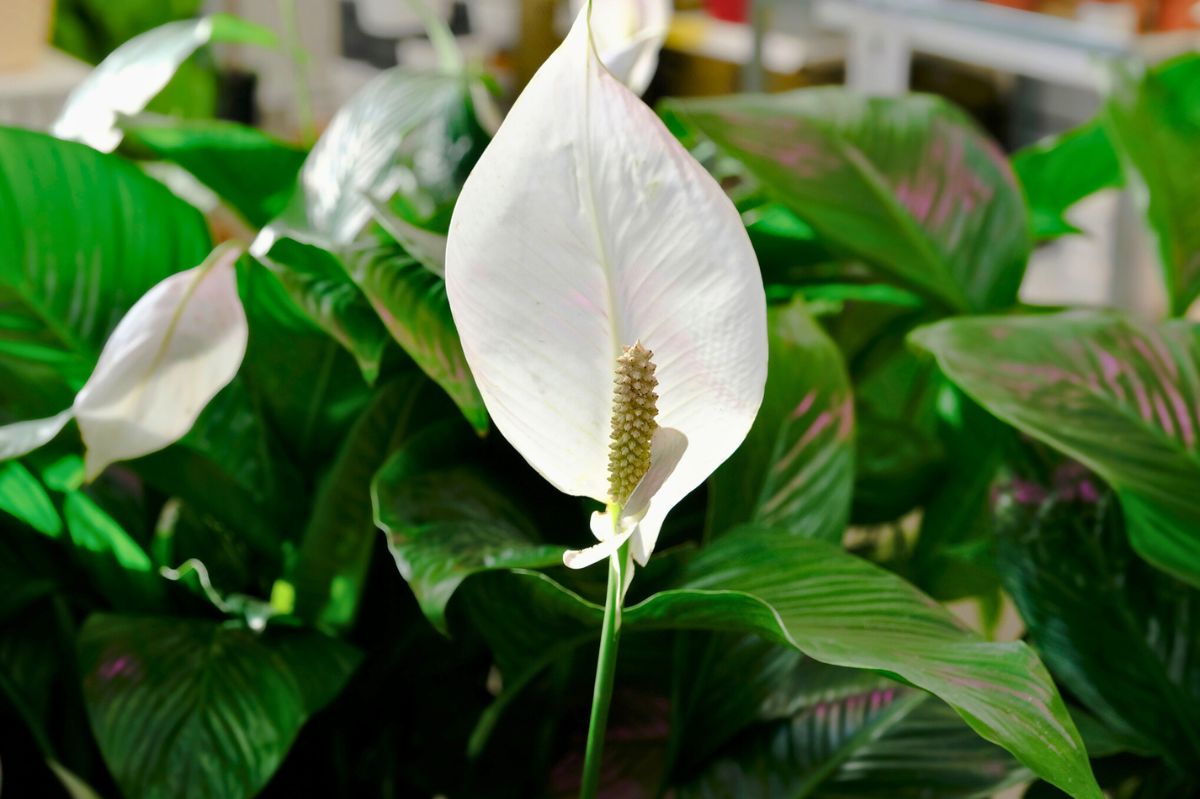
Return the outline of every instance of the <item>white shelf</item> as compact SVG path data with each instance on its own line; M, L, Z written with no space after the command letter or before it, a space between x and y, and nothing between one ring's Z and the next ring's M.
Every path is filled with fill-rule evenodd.
M703 12L677 12L674 16L665 46L669 49L684 53L742 65L750 64L754 51L754 35L749 24L729 22L716 19ZM845 39L839 35L815 32L805 35L795 32L772 29L766 32L763 43L763 67L769 71L781 74L792 74L806 67L843 61L846 56Z
M71 90L80 83L90 70L90 66L56 50L48 49L38 63L29 69L0 73L0 124L48 131Z
M1136 36L1094 24L1003 7L975 0L814 0L814 17L820 26L845 33L851 38L847 83L854 88L878 94L899 94L907 89L909 64L913 53L923 53L1062 85L1098 90L1105 86L1108 63L1124 59L1153 63L1189 50L1200 49L1200 32L1188 31Z

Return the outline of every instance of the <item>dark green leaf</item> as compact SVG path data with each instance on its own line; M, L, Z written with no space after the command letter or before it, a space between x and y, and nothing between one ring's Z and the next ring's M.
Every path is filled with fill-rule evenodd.
M272 628L259 635L236 624L153 616L119 616L98 614L90 617L80 633L78 645L85 703L102 754L124 795L141 799L171 798L240 799L257 794L279 765L306 719L339 692L358 662L358 653L344 644L314 632Z
M280 282L266 269L256 268L239 269L239 293L246 311L250 329L247 350L240 375L260 403L262 416L271 423L291 458L301 464L323 462L336 453L349 426L370 398L370 389L360 377L361 372L348 352L322 330L293 302ZM306 391L295 391L299 385L306 386Z
M1024 189L1030 212L1035 238L1045 240L1080 231L1065 219L1065 212L1077 202L1103 189L1122 186L1124 180L1119 159L1107 132L1097 121L1022 149L1012 156L1012 166Z
M342 627L353 620L378 532L372 514L371 481L388 456L417 431L446 413L445 403L419 373L412 372L380 390L353 425L319 493L301 543L296 563L289 577L296 591L295 613L302 618Z
M1133 547L1148 561L1196 586L1200 583L1200 477L1200 342L1188 326L1156 328L1110 313L1080 312L1025 318L978 318L946 321L917 331L912 340L934 354L946 375L993 414L1087 465L1119 490Z
M371 484L376 523L387 532L389 547L401 574L411 587L427 618L440 630L446 633L445 606L464 579L479 572L515 568L531 568L561 564L562 547L537 544L530 522L501 491L462 455L475 445L460 428L442 424L431 427L390 458Z
M180 165L212 190L252 225L258 227L265 225L282 211L290 196L306 153L254 128L218 120L189 120L143 115L121 120L120 126L126 135L126 142L146 149L159 158Z
M139 610L156 607L163 597L163 584L156 574L151 560L144 549L110 516L86 495L80 492L69 492L64 503L64 515L68 532L78 560L91 577L97 589L116 607Z
M1112 96L1105 109L1104 120L1127 164L1129 181L1139 183L1146 199L1146 213L1157 240L1170 306L1174 315L1182 315L1200 292L1200 191L1194 178L1200 168L1200 57L1188 54L1141 76L1130 70L1118 70Z
M451 313L443 279L397 247L382 246L366 248L347 257L347 264L355 281L372 304L392 336L427 375L443 388L475 429L484 433L488 427L488 415L467 363Z
M1074 463L1059 468L1052 487L1019 480L1006 487L997 503L1000 568L1004 584L1020 610L1031 640L1062 684L1120 738L1141 751L1167 757L1182 771L1200 759L1200 697L1192 693L1200 680L1200 593L1162 575L1131 554L1110 499L1101 496L1094 478Z
M853 400L840 352L810 317L803 303L797 301L785 307L771 309L769 321L769 369L763 404L748 437L734 455L715 473L709 485L708 526L717 534L745 522L759 522L790 534L839 542L848 518L853 482Z
M947 601L993 593L999 584L991 563L991 511L992 487L1004 458L1006 445L1012 435L1012 431L951 385L944 382L938 393L939 436L946 453L946 474L923 508L919 531L908 572L914 582L937 599Z
M936 97L916 95L898 99L869 98L837 89L812 89L782 94L668 102L665 109L675 124L710 139L723 154L736 158L763 187L811 226L830 249L865 260L909 286L955 309L1005 308L1014 302L1031 247L1026 210L1012 173L997 147L960 111Z
M378 375L385 347L389 339L388 332L363 293L353 282L338 258L325 249L291 239L279 239L261 257L293 300L314 321L354 356L367 382L372 384Z
M1025 775L1008 754L976 736L951 709L924 692L911 690L879 676L816 665L808 670L809 680L794 697L795 708L788 719L751 728L714 760L699 777L680 788L681 797L742 797L749 799L813 797L856 799L883 797L890 799L960 799L989 796Z

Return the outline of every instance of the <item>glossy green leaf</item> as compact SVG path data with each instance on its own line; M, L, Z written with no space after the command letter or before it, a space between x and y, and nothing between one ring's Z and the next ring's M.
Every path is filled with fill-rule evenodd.
M918 330L913 336L915 343L933 353L946 375L994 415L1089 466L1119 491L1132 545L1149 562L1197 586L1200 582L1200 473L1200 342L1188 325L1157 328L1107 312L1074 312L1050 316L951 320Z
M853 484L853 398L840 352L813 320L802 302L796 301L787 306L771 309L769 319L769 366L764 401L746 441L709 481L708 527L717 534L744 522L759 522L790 534L834 542L840 541L848 518Z
M820 666L809 669L809 680L793 698L795 708L790 718L753 727L718 755L701 774L678 789L681 797L742 797L752 799L811 797L850 799L881 797L892 799L964 799L991 795L1027 774L1003 750L979 738L946 706L927 694L874 675Z
M408 225L434 235L444 233L463 181L487 140L475 119L467 77L458 74L422 73L397 68L380 74L340 109L305 161L288 205L254 242L253 252L274 262L278 276L298 303L357 356L370 380L372 364L390 333L415 361L456 400L471 423L483 429L482 404L464 361L440 280L411 268L411 258L379 259L362 254L375 249L364 234L382 206ZM324 265L303 245L332 253ZM331 263L338 263L343 274L336 276Z
M709 546L683 571L683 588L659 593L627 611L625 621L629 628L650 627L725 629L754 632L794 647L824 663L892 674L945 700L981 736L1008 749L1021 762L1074 797L1100 797L1080 738L1051 680L1034 653L1022 643L990 643L963 629L945 610L895 576L824 543L747 528Z
M319 247L290 239L281 239L259 257L273 273L295 304L304 309L311 319L349 351L355 358L367 382L372 384L377 377L389 336L387 330L360 289L355 285L336 256Z
M347 255L346 262L352 276L374 308L392 336L424 372L445 390L471 424L482 433L488 429L488 415L466 360L451 313L443 279L395 246L380 245L363 249Z
M1065 214L1075 203L1103 189L1119 187L1124 183L1121 165L1108 133L1099 122L1093 122L1022 149L1012 156L1012 166L1024 190L1029 207L1035 239L1045 240L1080 231L1065 219Z
M290 196L306 152L254 128L220 120L188 120L146 115L120 119L120 128L125 134L127 143L147 150L158 158L181 166L214 192L253 226L262 227L283 210Z
M846 352L855 391L856 429L856 475L851 524L876 524L894 521L925 504L944 479L946 450L939 436L937 404L939 378L935 365L904 348L901 336L912 326L912 317L898 309L873 306L869 311L860 306L848 308L830 322L831 331ZM855 326L879 326L875 333L859 345L853 338Z
M1027 213L1013 175L1001 153L962 112L936 97L871 98L825 87L781 94L667 102L663 108L676 126L711 141L724 155L734 158L777 200L783 203L817 232L821 242L843 255L860 258L908 286L953 308L977 310L1006 307L1014 303L1031 246Z
M380 390L355 422L322 485L301 542L295 566L288 578L296 592L295 614L303 619L316 620L337 627L352 622L364 584L370 557L379 533L374 522L370 482L387 458L420 428L445 415L446 403L434 393L436 389L417 373L411 372Z
M530 522L504 493L464 456L474 445L456 421L454 425L443 423L429 428L390 458L371 483L376 523L387 532L389 546L399 571L413 591L428 620L442 632L446 632L446 605L460 584L470 575L493 570L542 567L561 564L563 547L538 544Z
M57 137L84 142L104 152L111 152L121 141L121 132L115 127L118 115L138 113L165 88L182 64L200 48L211 42L219 42L273 46L276 42L275 34L270 30L230 15L218 14L197 19L169 22L135 37L116 49L72 91L52 130Z
M240 376L259 400L262 416L278 434L281 444L298 465L322 461L335 455L347 430L372 395L351 355L336 340L325 334L291 298L277 278L266 268L239 269L239 292L250 323L250 337ZM302 393L293 389L299 384L307 387Z
M1008 750L1030 770L1077 798L1101 799L1081 739L1051 679L1033 651L1022 643L991 643L964 629L947 611L896 576L825 543L755 528L743 528L710 544L682 571L680 588L663 591L626 610L623 621L626 630L697 629L755 633L831 665L875 671L925 689L949 704L976 733ZM463 590L461 603L488 642L500 667L518 669L534 653L561 650L583 627L595 634L604 611L538 573L477 575Z
M147 290L167 276L200 263L210 251L209 233L200 214L131 164L81 145L26 131L0 128L0 249L8 254L0 264L0 358L50 365L73 390L79 388L90 373L102 345L119 319Z
M123 794L140 799L202 797L206 799L241 799L255 795L278 767L307 718L336 696L357 665L359 654L343 643L314 632L272 628L259 635L236 624L158 616L122 616L98 614L90 617L79 634L78 651L84 698L99 748Z
M1059 467L1051 486L1016 479L1002 491L997 502L998 568L1029 632L1029 639L1062 684L1119 738L1140 751L1169 759L1182 772L1200 758L1200 696L1193 692L1200 679L1200 591L1163 576L1131 553L1111 496L1103 496L1095 478L1075 463Z
M42 484L24 465L16 461L0 463L0 510L8 513L40 532L53 537L58 537L62 531L62 519Z
M1113 92L1104 112L1105 123L1125 159L1129 181L1140 189L1140 199L1156 238L1171 310L1181 316L1200 293L1200 196L1194 176L1200 169L1200 148L1195 144L1200 136L1200 57L1188 54L1142 75L1130 69L1117 70Z

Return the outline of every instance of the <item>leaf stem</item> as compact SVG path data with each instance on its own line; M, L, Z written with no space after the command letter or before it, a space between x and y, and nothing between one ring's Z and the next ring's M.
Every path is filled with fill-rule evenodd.
M284 43L293 66L298 120L301 131L302 142L305 147L311 147L317 139L317 133L313 108L312 95L307 73L308 55L303 46L299 32L296 0L279 0L279 9L284 31Z
M605 735L612 696L621 622L622 606L625 590L625 573L629 566L629 545L627 541L609 560L608 582L591 711L581 784L580 799L595 799L598 791ZM620 513L620 505L609 504L609 512L617 526Z

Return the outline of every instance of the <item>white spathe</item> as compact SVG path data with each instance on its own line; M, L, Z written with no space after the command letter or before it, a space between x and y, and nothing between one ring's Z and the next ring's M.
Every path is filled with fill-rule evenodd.
M123 317L104 346L94 372L75 398L72 408L86 448L86 479L94 479L109 463L148 454L172 444L188 432L205 406L237 373L245 352L249 328L237 290L235 266L241 250L222 246L202 264L166 278L147 292Z
M562 491L606 502L613 373L621 348L639 340L654 353L658 383L658 425L680 433L678 462L647 501L629 541L636 560L646 563L666 513L713 472L744 439L761 403L767 368L766 300L757 261L738 213L717 184L677 142L653 112L603 67L590 44L585 11L561 46L534 76L466 182L451 222L446 263L447 291L468 362L496 427L540 474Z
M659 56L670 26L674 5L673 0L593 0L590 24L593 39L601 60L611 73L638 95L644 94L657 68ZM577 14L584 10L589 0L574 0L572 6Z
M102 152L112 152L119 144L123 135L116 125L119 114L138 114L169 83L181 64L212 37L214 24L211 18L171 22L137 36L115 51L90 73L71 93L52 130L55 137L83 142Z

